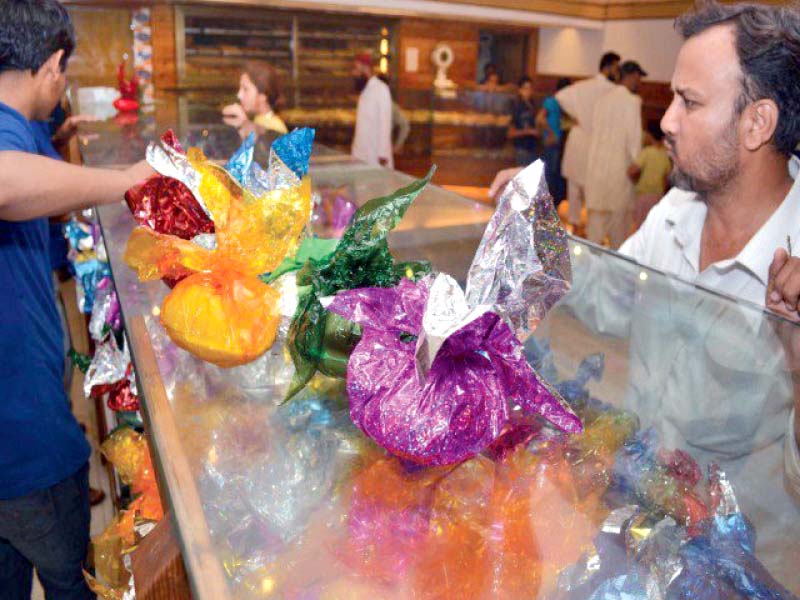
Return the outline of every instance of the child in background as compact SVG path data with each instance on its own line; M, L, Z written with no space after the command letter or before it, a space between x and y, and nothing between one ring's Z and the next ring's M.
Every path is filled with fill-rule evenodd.
M660 200L664 195L668 187L668 181L672 166L669 156L663 143L663 135L658 121L649 121L647 127L647 133L645 137L645 146L629 169L628 173L631 180L636 183L636 199L634 207L634 230L638 229L642 224L650 211Z

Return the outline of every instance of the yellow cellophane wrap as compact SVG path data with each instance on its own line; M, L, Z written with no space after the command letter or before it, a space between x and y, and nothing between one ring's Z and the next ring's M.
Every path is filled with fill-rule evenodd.
M103 600L117 600L121 598L128 586L131 575L123 564L123 556L135 549L137 543L135 525L141 522L159 522L164 516L147 442L143 435L127 427L114 431L103 443L100 450L114 466L122 482L130 486L134 498L126 510L119 511L103 532L91 539L96 577L84 573L90 588Z
M274 341L279 321L278 292L260 281L256 276L272 271L289 255L296 251L298 241L310 217L311 201L310 179L305 178L295 187L272 191L257 197L241 187L222 167L208 161L199 149L191 148L187 153L190 163L201 175L200 193L215 223L216 250L208 250L192 242L139 227L132 232L125 253L125 261L143 281L163 278L182 279L162 303L161 321L174 343L199 357L222 367L232 367L252 361L268 349Z

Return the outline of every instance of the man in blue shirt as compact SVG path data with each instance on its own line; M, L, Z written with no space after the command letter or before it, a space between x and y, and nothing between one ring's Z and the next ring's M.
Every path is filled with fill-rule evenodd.
M56 306L49 254L48 217L99 203L119 201L125 190L152 173L143 162L123 171L86 169L41 156L47 153L31 122L47 119L64 92L66 64L76 42L67 10L56 0L4 0L0 16L0 599L30 599L34 566L48 598L69 599L94 598L81 576L89 541L88 460L90 449L71 411L63 386L63 334Z
M544 99L542 107L537 116L537 125L542 133L543 148L542 153L542 158L545 162L545 175L548 187L557 207L566 197L566 183L561 174L561 163L563 151L563 132L561 126L562 115L560 106L553 94ZM560 78L556 85L556 92L571 84L571 80L567 78Z

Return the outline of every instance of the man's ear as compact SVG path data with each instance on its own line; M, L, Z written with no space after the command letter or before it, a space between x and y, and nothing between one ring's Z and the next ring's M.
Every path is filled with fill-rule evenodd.
M777 127L779 116L779 110L776 103L770 99L761 99L749 105L745 111L743 136L742 140L746 148L751 151L755 151L767 144L771 141Z
M48 78L57 79L61 74L61 63L64 52L62 48L50 55L50 56L41 67L40 71Z

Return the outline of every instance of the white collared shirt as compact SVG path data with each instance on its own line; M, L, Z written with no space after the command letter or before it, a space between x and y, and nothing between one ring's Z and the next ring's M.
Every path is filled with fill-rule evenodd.
M800 160L793 157L789 162L790 174L795 181L784 201L735 258L720 261L699 272L701 236L707 210L705 203L697 199L696 194L674 188L652 209L641 228L622 245L619 252L645 265L676 275L680 278L759 305L764 306L769 269L775 250L786 245L787 236L800 245L800 182L796 179L800 166Z
M713 264L699 272L700 241L707 208L693 194L672 189L652 211L643 225L619 250L636 261L629 264L588 250L573 255L573 288L563 305L596 335L612 336L620 341L607 344L605 391L599 398L621 404L639 414L643 427L655 427L665 448L685 448L703 465L717 461L730 477L743 510L757 527L759 553L775 577L788 583L797 582L796 558L800 553L800 458L793 434L793 390L782 347L770 321L762 316L770 263L776 248L785 247L787 234L800 244L800 181L796 180L787 197L736 257ZM699 293L695 284L747 302L721 301L715 294ZM674 274L677 278L656 277L639 265ZM796 177L800 163L792 158L789 172Z
M388 86L379 77L374 76L369 79L358 100L355 129L351 150L353 156L371 165L379 166L381 157L387 161L386 166L390 169L394 167L391 137L392 127L392 104L391 93Z

